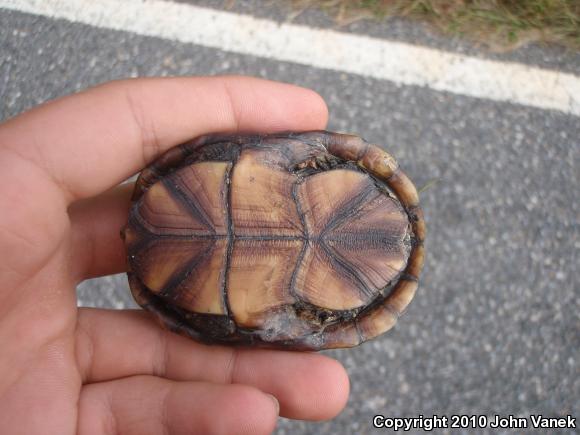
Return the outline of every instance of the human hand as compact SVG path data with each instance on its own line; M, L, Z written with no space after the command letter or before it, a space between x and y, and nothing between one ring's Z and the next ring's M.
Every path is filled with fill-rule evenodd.
M162 330L144 311L77 308L75 286L84 279L124 271L125 254L119 231L127 217L132 185L116 186L165 150L194 137L213 132L300 130L321 129L326 125L327 109L321 98L311 91L289 85L242 77L143 79L114 82L46 104L0 125L0 395L0 429L8 435L59 434L264 434L273 431L278 414L289 418L315 420L332 418L344 407L348 394L348 379L340 363L319 354L206 346Z

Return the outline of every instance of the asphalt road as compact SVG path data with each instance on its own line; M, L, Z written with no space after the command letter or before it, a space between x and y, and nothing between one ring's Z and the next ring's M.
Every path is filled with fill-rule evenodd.
M384 144L418 186L440 180L421 196L429 232L427 242L428 256L419 293L393 332L355 349L328 352L344 363L351 377L352 393L346 410L333 421L316 423L280 420L277 434L388 433L371 427L374 414L398 417L464 414L528 416L532 414L580 417L580 348L579 253L580 119L563 113L460 96L416 86L396 86L389 82L141 36L0 10L0 121L42 102L116 77L240 73L289 82L313 88L324 96L330 108L329 129L359 133L371 141ZM580 55L557 48L529 47L510 54L492 54L462 42L446 40L415 24L397 21L387 33L372 25L342 29L465 52L485 58L505 59L579 73ZM123 275L87 281L78 288L80 305L122 308L134 306ZM238 10L275 17L276 11L255 10L256 2L238 2ZM330 26L320 14L312 13L298 18L305 24Z

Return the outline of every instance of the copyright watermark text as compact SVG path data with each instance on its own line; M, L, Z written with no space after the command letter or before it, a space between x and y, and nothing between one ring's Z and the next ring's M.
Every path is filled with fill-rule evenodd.
M576 428L576 418L569 415L562 417L548 417L541 415L532 415L525 417L518 417L511 415L506 416L466 415L461 415L441 415L410 417L389 417L382 415L375 415L373 418L373 427L380 428L390 429L394 431L409 431L419 429L426 431L431 431L435 429L480 429L486 428L499 429L541 429Z

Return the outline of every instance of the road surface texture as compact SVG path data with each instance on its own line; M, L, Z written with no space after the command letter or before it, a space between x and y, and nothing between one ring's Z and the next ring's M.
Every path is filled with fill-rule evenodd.
M115 78L168 75L246 74L298 84L317 90L326 100L330 109L329 129L357 133L389 150L419 187L438 179L421 197L428 227L426 266L417 296L392 332L355 349L327 352L344 364L350 376L352 392L345 411L333 421L317 423L280 420L276 434L359 434L391 432L371 427L373 416L408 417L454 414L527 417L531 414L580 417L580 281L578 274L580 243L580 117L573 113L477 98L333 70L313 67L116 30L107 29L0 8L0 121L47 100ZM388 28L367 22L336 29L322 13L308 11L294 22L315 28L325 28L392 41L401 41L484 59L513 62L579 75L580 55L561 48L534 46L506 54L492 54L479 47L433 34L423 25L395 19ZM78 287L79 305L120 308L134 307L124 275L89 280ZM287 10L261 6L258 1L238 1L232 11L283 22ZM204 1L195 4L218 8L222 1ZM522 433L507 428L498 433Z

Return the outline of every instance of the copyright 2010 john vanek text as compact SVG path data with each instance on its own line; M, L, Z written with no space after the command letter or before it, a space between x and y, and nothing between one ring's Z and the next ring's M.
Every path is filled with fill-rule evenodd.
M490 416L482 415L462 415L458 414L449 416L441 415L426 416L420 415L417 417L390 417L382 415L374 415L372 423L374 428L379 428L390 429L396 431L407 431L419 429L426 431L430 431L436 429L482 429L486 428L497 429L560 429L564 428L571 429L576 428L576 417L569 415L562 417L548 417L540 414L525 416L517 416L510 415L506 416L494 415Z

